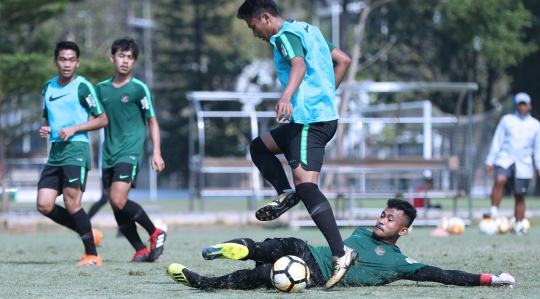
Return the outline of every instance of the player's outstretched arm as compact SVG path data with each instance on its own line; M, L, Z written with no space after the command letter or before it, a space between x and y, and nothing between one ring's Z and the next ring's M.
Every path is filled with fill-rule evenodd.
M515 278L507 272L498 275L488 274L475 274L454 270L443 270L443 269L431 266L426 266L417 270L417 271L414 275L415 280L420 281L425 281L436 282L448 285L467 286L484 286L507 285L513 287L515 283Z
M90 115L88 122L64 128L58 132L58 136L64 140L62 141L66 141L77 132L84 132L91 131L105 127L108 123L108 119L106 113L104 112L95 117Z
M294 95L302 82L306 72L307 68L305 61L303 57L295 57L290 60L291 69L289 79L285 88L276 106L276 120L278 121L287 120L291 120L293 107L292 109L291 99Z
M349 56L338 48L334 48L331 53L332 59L334 65L335 87L337 89L341 83L345 76L351 62L351 60Z
M160 131L158 122L155 116L148 119L149 133L153 144L152 169L156 172L160 173L165 167L164 161L161 156L160 143Z

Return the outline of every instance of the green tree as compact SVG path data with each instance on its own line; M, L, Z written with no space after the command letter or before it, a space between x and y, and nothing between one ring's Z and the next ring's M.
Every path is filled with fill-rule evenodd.
M163 133L162 151L166 164L177 166L164 169L165 171L187 173L188 141L189 131L188 124L190 111L186 93L192 91L234 90L237 76L248 62L246 53L252 50L240 36L246 32L239 32L241 23L236 17L236 4L225 0L175 0L167 1L161 0L154 3L156 10L156 20L160 24L157 34L159 42L155 51L157 62L154 91L158 109L162 111L160 123ZM212 156L237 155L241 152L238 139L241 134L242 125L235 119L215 119L206 137L207 145L207 154ZM215 103L208 104L223 110L238 109L238 107L230 107L230 103Z
M17 138L21 131L5 125L10 125L6 114L12 109L16 109L20 107L33 107L30 103L35 102L35 98L39 98L39 92L49 73L52 69L52 63L51 56L44 54L49 48L51 41L37 33L39 25L63 12L68 4L79 0L65 1L24 0L11 0L0 3L0 164L3 170L7 170L5 161L6 155L6 135L12 138ZM7 193L3 191L2 204L2 213L7 212L9 203ZM6 175L2 175L2 190L6 190Z

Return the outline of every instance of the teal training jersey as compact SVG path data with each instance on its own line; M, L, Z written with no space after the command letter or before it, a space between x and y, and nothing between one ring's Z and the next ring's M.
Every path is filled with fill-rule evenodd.
M147 86L139 80L133 77L130 82L118 88L114 87L112 83L113 77L96 85L97 94L102 100L104 108L108 116L109 122L105 129L105 138L103 146L102 168L110 168L119 163L128 163L136 165L140 165L143 154L143 149L146 132L146 119L156 116L154 110L151 94Z
M85 167L91 170L91 160L87 132L77 132L65 142L58 136L60 130L67 127L88 122L90 115L97 116L103 113L103 108L95 91L93 85L81 76L77 76L73 81L64 86L58 85L58 76L44 83L42 94L43 112L43 117L46 118L51 129L49 140L52 144L47 163L50 166L61 166L72 165Z
M270 38L270 42L274 45L274 62L279 79L282 85L282 90L286 87L290 75L291 67L285 53L291 53L293 50L284 33L291 33L299 37L306 52L304 59L306 64L307 69L304 77L298 89L290 101L293 106L292 121L303 124L336 120L339 116L335 104L335 81L333 65L329 47L320 30L316 27L304 22L293 21L295 22L284 22L279 32ZM281 40L281 47L277 46L277 39Z
M418 262L404 255L397 246L391 246L372 237L372 231L364 228L357 228L350 237L345 240L344 243L358 252L360 259L354 266L350 268L346 275L340 282L341 285L350 286L373 286L387 284L400 279L414 280L415 271L427 265ZM332 254L329 246L322 246L316 247L308 244L308 248L317 262L326 280L330 278L331 274Z
M103 112L103 108L97 96L93 85L81 76L77 76L73 81L64 86L58 85L58 76L44 83L42 94L43 98L43 117L47 119L48 123L51 128L50 142L64 142L57 134L63 128L88 122L90 114L97 116ZM88 132L78 132L68 139L68 141L77 141L88 142Z
M305 57L307 52L304 48L301 40L298 36L292 33L288 32L284 32L280 37L276 39L276 47L282 50L279 52L289 63L291 59L297 57ZM336 48L332 43L326 40L330 53ZM295 22L292 20L287 20L287 22ZM290 46L286 46L288 42Z

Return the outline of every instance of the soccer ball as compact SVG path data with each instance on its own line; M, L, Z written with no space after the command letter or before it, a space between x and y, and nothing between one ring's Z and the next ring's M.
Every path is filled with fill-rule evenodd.
M516 220L516 218L515 217L511 217L509 220L509 230L510 232L514 232L514 228Z
M498 231L498 227L497 223L494 219L490 218L483 218L479 223L479 229L481 234L492 235L496 234Z
M168 228L167 224L162 220L160 219L156 219L158 220L154 220L153 223L155 227L164 231L165 232L167 232Z
M509 229L509 221L506 217L502 216L497 216L499 217L496 217L495 221L497 224L498 229L498 233L503 234L507 233Z
M527 218L523 218L522 223L522 233L526 234L529 232L530 228L530 223L528 219ZM509 230L510 232L515 233L515 224L516 220L515 217L512 217L509 221L509 226L508 224Z
M528 219L526 218L525 217L522 221L523 226L522 227L522 233L527 234L529 232L530 228L530 223Z
M448 229L450 217L446 216L447 217L443 217L440 221L438 225L438 227L446 231L448 231Z
M298 257L290 255L282 257L275 262L271 273L271 277L273 284L279 291L291 293L300 292L304 290L310 281L310 272L306 263Z
M453 217L448 220L448 232L450 232L452 234L460 234L464 231L465 227L465 223L464 222L461 218L457 217Z

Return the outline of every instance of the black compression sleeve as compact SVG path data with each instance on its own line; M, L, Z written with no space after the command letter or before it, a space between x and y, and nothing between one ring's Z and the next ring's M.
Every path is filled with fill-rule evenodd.
M447 285L468 286L480 286L480 275L454 270L443 270L443 269L431 266L425 266L425 267L418 269L414 276L415 280L420 281L426 281L442 283Z

